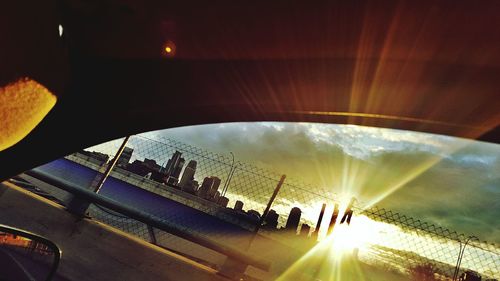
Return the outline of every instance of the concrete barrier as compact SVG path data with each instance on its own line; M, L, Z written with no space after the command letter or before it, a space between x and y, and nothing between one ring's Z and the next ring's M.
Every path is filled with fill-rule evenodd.
M63 255L58 272L61 276L70 280L96 281L103 280L139 280L143 281L164 280L228 280L216 274L215 270L197 263L184 257L148 243L109 226L87 219L78 219L67 212L61 207L41 197L28 192L10 183L5 182L0 184L0 223L23 229L44 236L53 241L62 249Z

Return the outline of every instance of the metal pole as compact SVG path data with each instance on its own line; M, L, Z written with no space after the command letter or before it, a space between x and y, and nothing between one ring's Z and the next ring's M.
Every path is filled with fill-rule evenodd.
M460 259L460 258L462 251L462 242L459 240L458 239L459 245L459 256L458 254L456 265L454 271L452 280L455 281L456 281L458 267L459 265L458 266Z
M230 180L232 176L234 166L234 162L235 160L234 155L232 151L228 152L231 154L232 158L232 162L231 167L226 180L221 194L223 196L225 196L225 194L229 185Z
M259 223L254 230L254 233L257 233L264 222L273 203L285 180L286 179L286 175L282 175L269 201L259 222Z
M265 220L274 201L284 182L286 178L286 175L282 175L272 195L269 200L265 210L264 210L263 214L260 219L253 232L254 232L248 244L247 249L248 250L253 242L257 234Z
M131 136L126 136L120 147L116 153L111 163L109 164L108 165L105 172L97 185L94 190L95 193L98 193L101 188L109 175L111 171L114 167L118 159L121 155L130 137Z
M460 247L459 258L458 256L457 264L455 270L454 279L455 281L458 276L462 260L465 250L465 249L469 242L473 239L480 240L475 236L469 236L464 244L464 246L462 247ZM462 242L460 241L459 241L460 243Z
M232 178L234 175L234 173L236 169L239 166L236 164L233 169L231 173L227 183L226 190L224 191L224 195L222 196L225 196L229 187L231 180L232 182Z

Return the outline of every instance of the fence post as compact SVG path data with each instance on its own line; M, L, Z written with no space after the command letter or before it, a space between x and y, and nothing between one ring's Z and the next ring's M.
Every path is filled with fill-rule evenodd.
M153 227L151 225L147 224L147 227L150 238L150 243L154 244L155 246L157 243L157 241L155 233Z
M254 230L255 235L253 237L251 241L252 242L257 233L264 222L274 201L284 182L286 178L286 175L282 175L279 182L274 191L272 195L269 200L265 210L264 210L263 214L260 219L259 223L257 225ZM249 245L250 246L251 242Z
M228 257L217 274L230 278L234 280L240 280L243 276L246 269L248 265L235 260ZM265 220L270 209L286 178L286 175L282 175L272 195L269 200L265 210L254 230L248 244L247 245L246 250L248 250L256 237L260 228Z
M111 172L122 153L130 137L131 136L127 136L122 143L111 162L108 165L104 173L105 174L97 174L96 178L100 177L99 181L95 187L93 191L97 194L101 188ZM66 207L67 211L81 217L83 217L87 211L90 205L90 203L86 200L73 196L69 201Z
M454 272L453 279L453 281L457 280L460 269L461 264L465 249L469 242L473 239L480 240L475 236L469 236L463 246L462 248L462 243L459 239L460 247L459 254Z

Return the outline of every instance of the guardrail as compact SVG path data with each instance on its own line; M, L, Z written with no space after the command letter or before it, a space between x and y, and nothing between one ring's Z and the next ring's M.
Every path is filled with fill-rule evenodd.
M186 232L168 224L164 221L157 217L133 208L129 207L114 200L103 196L81 187L36 169L24 173L68 192L80 199L109 209L146 224L197 244L227 256L231 260L238 262L245 267L249 265L262 270L268 271L270 268L270 262L266 261L258 260L238 250L214 242L203 237Z

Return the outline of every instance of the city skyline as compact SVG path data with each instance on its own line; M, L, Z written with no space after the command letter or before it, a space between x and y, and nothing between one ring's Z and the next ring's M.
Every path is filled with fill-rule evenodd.
M204 178L201 185L195 180L197 161L192 159L184 168L185 159L181 157L183 152L176 150L166 163L165 167L158 165L155 159L150 159L146 158L142 161L136 159L133 163L129 163L133 154L133 149L127 146L123 149L127 154L122 154L118 159L119 167L135 173L149 179L155 180L169 186L197 196L217 204L223 207L227 207L229 199L221 195L219 188L222 180L216 176L209 176ZM282 229L309 237L316 232L316 239L320 224L313 229L306 223L300 224L301 210L297 207L292 207L287 217L286 224ZM281 216L272 208L267 215L262 228L269 230L278 230L278 218ZM253 209L244 210L245 203L237 199L232 209L256 218L254 222L258 222L260 218L263 214ZM106 162L109 158L98 152L92 151L85 151L87 155ZM160 173L154 176L153 173Z

